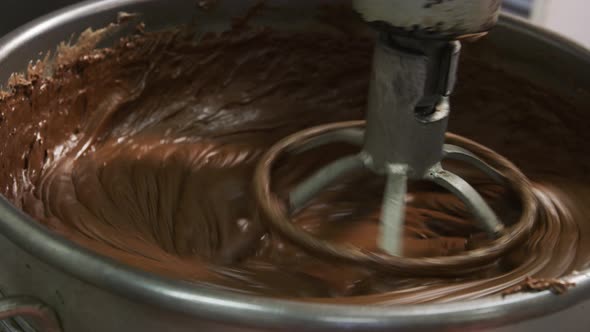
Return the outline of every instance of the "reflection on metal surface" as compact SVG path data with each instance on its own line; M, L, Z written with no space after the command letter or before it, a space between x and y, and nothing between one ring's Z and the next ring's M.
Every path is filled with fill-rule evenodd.
M31 318L41 330L43 332L61 332L60 323L55 313L52 309L42 302L30 297L20 296L5 296L0 299L0 328L7 332L37 332L23 317Z
M14 318L0 321L0 332L37 332L37 330L33 328L29 322L25 319L21 317L16 317Z
M27 320L21 317L14 317L12 318L8 318L0 321L0 332L37 332L27 321ZM0 300L6 296L0 291Z

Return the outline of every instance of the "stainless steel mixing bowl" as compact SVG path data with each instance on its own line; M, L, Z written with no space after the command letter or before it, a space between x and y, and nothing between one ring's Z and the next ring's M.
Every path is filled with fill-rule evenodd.
M69 332L112 331L303 331L458 331L586 331L590 323L590 316L585 308L590 305L590 269L569 277L577 286L566 294L557 296L547 292L488 298L472 301L440 304L385 307L313 304L240 295L203 288L179 281L171 280L132 269L97 255L51 233L1 198L0 206L0 289L7 297L0 301L0 318L21 314L35 318L47 326L52 324L52 313L58 316L64 330ZM51 49L60 41L90 26L97 28L112 22L119 11L140 12L149 28L158 28L196 18L205 30L222 30L228 27L231 18L243 13L253 4L255 0L226 0L213 10L206 12L199 11L194 0L105 0L85 2L48 15L15 31L0 41L0 80L5 81L12 72L24 70L29 60L37 58L40 51ZM557 81L554 77L566 77L578 87L590 88L590 52L556 35L509 16L504 16L499 27L484 42L489 43L494 51L484 59L544 85L555 93L573 100L580 98L572 87ZM296 28L314 23L314 14L318 6L327 3L347 3L339 0L268 0L276 9L258 18L257 22L280 28Z

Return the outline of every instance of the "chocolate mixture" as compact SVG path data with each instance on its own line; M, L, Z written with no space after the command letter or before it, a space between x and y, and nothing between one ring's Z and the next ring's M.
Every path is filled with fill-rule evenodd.
M258 216L251 189L252 172L260 155L277 140L298 130L325 123L364 118L373 41L339 32L288 32L240 28L218 35L205 35L195 44L193 35L182 29L153 33L139 32L123 39L111 49L78 48L76 52L64 46L51 78L43 78L41 64L31 69L27 78L14 76L11 92L0 101L0 193L56 233L115 260L157 274L232 291L308 301L388 304L415 303L469 299L499 293L530 278L557 278L589 265L590 223L586 223L590 191L584 111L524 80L477 60L486 44L468 47L461 66L460 85L452 103L451 130L493 148L516 163L535 183L535 190L544 207L527 242L496 263L464 278L421 278L393 275L312 257L273 234ZM325 240L375 249L383 179L362 173L326 190L294 219L299 226ZM434 186L418 183L410 188L405 229L405 255L414 257L450 255L468 250L472 244L485 246L485 239L462 204L452 195ZM353 151L353 147L334 145L283 160L274 173L275 191L283 194L321 165ZM515 222L520 209L506 190L480 174L463 169L462 173L489 201L507 223Z

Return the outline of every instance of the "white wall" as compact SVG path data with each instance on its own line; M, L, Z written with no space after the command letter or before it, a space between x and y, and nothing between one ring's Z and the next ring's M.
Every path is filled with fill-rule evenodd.
M535 0L532 15L532 19L535 23L556 31L590 48L590 0Z

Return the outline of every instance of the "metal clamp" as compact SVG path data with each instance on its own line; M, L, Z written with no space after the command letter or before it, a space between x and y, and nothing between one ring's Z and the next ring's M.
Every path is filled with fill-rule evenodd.
M7 297L0 298L0 320L4 320L18 317L29 318L33 320L35 326L40 329L39 332L61 332L62 330L59 320L54 310L41 301L31 297L25 296L9 296Z

